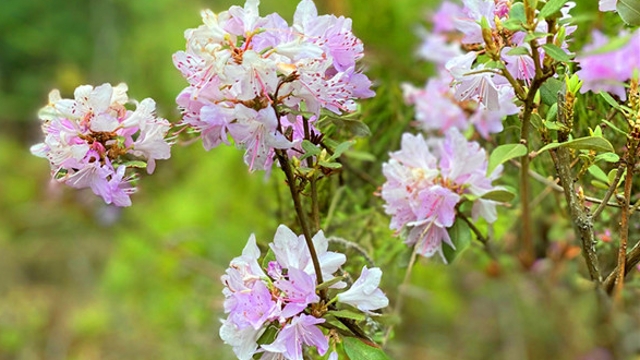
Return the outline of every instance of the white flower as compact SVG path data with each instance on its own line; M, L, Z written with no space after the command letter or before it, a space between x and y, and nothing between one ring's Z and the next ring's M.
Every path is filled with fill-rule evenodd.
M356 307L360 310L366 312L382 308L388 306L388 299L384 293L378 288L382 274L382 272L378 267L369 269L364 265L360 276L354 283L349 290L346 291L337 295L339 302L345 303Z

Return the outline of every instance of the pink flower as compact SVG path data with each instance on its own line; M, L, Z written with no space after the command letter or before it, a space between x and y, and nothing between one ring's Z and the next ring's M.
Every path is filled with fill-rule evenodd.
M495 189L491 182L501 173L501 166L488 176L486 175L488 163L485 151L475 142L470 142L454 127L445 133L445 139L436 142L430 147L421 135L404 134L400 150L391 154L391 158L388 163L383 164L383 173L387 179L381 190L381 196L385 201L385 212L391 216L390 228L399 232L404 229L409 229L409 234L405 243L415 245L419 254L428 257L432 256L437 252L442 255L442 242L452 245L446 229L454 224L456 207L466 193L479 197L486 193ZM476 219L483 216L489 223L496 221L495 202L477 198L471 214Z
M176 99L183 114L183 122L201 134L204 147L208 150L222 143L229 144L231 138L238 147L246 150L244 159L251 171L258 169L270 170L273 164L275 151L290 149L295 145L284 135L286 129L279 125L286 116L288 123L302 122L302 118L287 115L291 113L312 112L317 119L322 108L338 114L356 111L356 99L374 96L370 80L356 69L356 62L363 57L363 43L351 32L351 19L329 15L318 15L312 0L301 0L294 16L294 22L291 27L277 13L262 17L259 13L257 0L248 0L243 8L235 6L216 15L208 10L202 12L203 25L185 32L187 48L173 55L174 63L189 85Z
M63 99L56 89L49 94L49 104L38 113L43 123L43 130L46 136L45 141L32 147L31 150L34 155L47 158L50 163L53 179L76 188L91 188L95 194L101 196L106 203L118 206L131 206L130 196L137 189L130 183L135 177L136 167L146 167L149 174L154 171L156 159L169 159L172 142L166 137L171 126L167 120L155 116L155 101L147 98L136 104L137 108L133 111L125 107L129 102L126 85L122 83L113 88L109 83L96 87L85 85L78 87L74 93L74 99Z
M276 260L268 263L266 272L259 263L260 253L252 234L240 257L233 258L229 267L221 278L224 285L224 310L227 315L220 330L220 336L225 343L232 346L235 354L241 359L249 359L262 352L261 359L302 359L302 346L316 347L319 354L324 355L328 348L328 340L320 328L315 325L325 322L324 318L316 317L320 297L317 293L318 284L316 280L315 272L304 237L297 235L284 225L280 225L270 246ZM361 278L345 293L344 302L358 307L365 311L374 310L386 306L386 298L378 287L382 271L376 268L369 270L364 267ZM325 281L333 279L346 258L343 254L327 251L328 242L321 230L312 238ZM277 327L278 335L274 342L258 347L257 340L268 326ZM345 282L338 282L328 289L335 291L346 286ZM365 293L370 297L365 300L359 300Z
M636 30L635 32L629 35L625 33L618 34L620 37L629 36L629 40L626 45L613 51L603 52L598 52L598 49L608 43L609 39L601 33L596 31L593 32L593 42L584 48L585 53L577 58L580 64L581 69L576 73L584 82L580 92L586 92L590 90L595 92L606 91L616 95L625 101L626 97L626 89L623 83L627 81L632 77L634 70L640 69L640 31Z
M262 348L270 352L281 353L286 359L293 360L303 360L302 349L302 345L315 346L319 355L324 355L328 349L328 340L322 332L316 325L324 322L326 320L303 314L292 318L290 323L286 325L281 329L273 343L266 345L262 345Z

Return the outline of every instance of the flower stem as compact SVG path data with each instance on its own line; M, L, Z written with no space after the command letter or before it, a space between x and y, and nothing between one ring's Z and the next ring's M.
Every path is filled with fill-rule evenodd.
M304 238L310 253L316 275L316 280L318 284L322 284L324 282L318 258L312 239L309 223L300 198L300 192L296 184L296 180L294 175L286 152L281 149L275 149L276 156L279 162L281 168L285 174L292 198L299 223L302 229ZM326 299L326 288L319 291L321 299Z
M413 268L417 259L418 249L418 242L414 246L410 260L402 283L399 290L398 295L394 309L393 313L395 318L399 318L401 310L403 305L404 299L404 294L406 290L406 287L410 280ZM393 324L388 327L386 331L383 339L381 343L384 348L389 339L392 331L393 331L394 326Z

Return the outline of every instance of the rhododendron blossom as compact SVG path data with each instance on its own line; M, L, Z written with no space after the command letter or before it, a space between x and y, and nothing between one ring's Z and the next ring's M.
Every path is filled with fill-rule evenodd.
M457 206L462 200L466 193L477 197L472 208L472 217L476 220L481 217L491 224L497 219L496 202L479 198L485 194L496 189L491 182L501 174L501 167L496 168L491 174L487 174L488 161L485 151L475 142L468 142L457 129L453 128L446 133L445 139L436 140L430 147L421 135L403 134L400 150L390 154L392 159L383 165L383 172L387 180L382 187L381 195L386 203L385 212L392 216L390 228L397 231L408 230L408 235L405 241L408 245L415 245L418 253L426 257L431 257L437 252L444 258L442 251L443 242L453 247L446 229L452 226L455 220Z
M274 149L287 150L297 148L304 137L301 112L309 113L318 118L322 109L338 114L350 113L356 110L355 99L373 96L369 79L357 70L356 63L363 55L363 44L352 32L350 19L331 15L319 16L312 0L303 0L298 4L291 27L276 13L261 18L258 8L259 0L247 0L244 7L235 6L216 15L208 10L202 12L203 26L185 31L186 51L179 51L174 56L174 63L189 84L176 99L183 112L183 122L202 134L204 147L208 150L232 138L236 146L246 150L245 161L251 170L272 168ZM318 130L311 126L311 133L320 134Z
M594 31L592 35L593 39L592 43L584 47L584 54L577 57L580 64L580 70L576 73L584 82L581 88L581 92L593 91L595 92L604 91L612 93L625 100L627 91L624 83L632 78L634 71L640 70L640 31L636 30L634 33L630 34L623 32L618 37L628 37L628 42L621 47L611 51L600 51L601 48L609 43L610 39L606 36L598 31Z
M34 155L47 158L50 163L53 179L76 188L91 188L95 194L101 196L106 203L118 206L131 206L130 196L136 189L132 183L135 176L135 168L146 167L148 174L154 172L156 159L169 159L171 143L166 137L171 125L167 120L155 116L155 102L149 98L142 100L133 111L124 106L129 102L126 84L120 84L114 87L109 84L104 84L94 88L89 85L80 86L75 90L74 99L63 99L58 90L53 90L49 95L49 104L38 113L43 123L42 127L46 136L44 142L33 146L30 150Z
M275 259L269 262L266 269L262 269L258 262L261 253L252 234L240 257L232 260L230 266L222 277L225 298L224 309L228 316L223 322L220 332L221 339L231 346L239 359L251 359L256 354L261 354L262 359L289 359L302 360L303 346L315 347L320 355L324 355L329 347L328 338L317 325L326 321L318 311L309 311L315 305L317 309L321 298L316 294L317 281L309 250L303 236L298 236L285 226L280 224L272 241L269 245ZM354 283L350 289L336 296L338 303L342 302L356 307L366 312L388 306L388 299L378 287L382 272L377 268L368 269L365 267L360 278ZM323 274L323 280L331 280L346 260L345 254L328 251L328 241L321 230L312 239ZM272 343L259 345L257 341L269 325L277 328L277 335ZM330 286L333 292L347 285L339 281Z

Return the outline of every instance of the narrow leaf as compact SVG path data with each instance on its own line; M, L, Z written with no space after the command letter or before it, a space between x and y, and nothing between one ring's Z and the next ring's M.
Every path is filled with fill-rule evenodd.
M346 353L350 360L390 360L390 358L385 354L383 350L377 347L371 346L365 343L358 338L350 337L343 337L343 343L344 349Z
M499 165L513 158L519 157L523 156L527 154L527 148L522 144L504 144L506 145L501 145L495 148L492 152L489 159L487 173L488 175L492 173L495 168Z
M335 277L330 280L324 282L316 287L317 290L320 290L328 288L341 281L345 279L341 276L336 276L338 277Z
M510 202L515 198L515 194L512 192L508 190L504 189L497 189L499 190L494 190L487 193L481 196L482 199L495 201L500 202Z
M618 110L622 110L621 106L609 93L602 91L598 93L606 102L614 108Z
M609 141L601 137L584 137L561 143L556 142L548 144L536 152L539 154L543 152L548 150L553 149L560 147L567 147L580 150L591 150L603 152L614 152L614 148Z
M365 320L366 316L362 313L360 312L356 312L348 310L336 310L334 311L329 311L326 313L332 315L338 318L344 318L359 321Z
M545 53L555 60L563 62L567 62L571 61L571 57L563 50L559 47L553 44L545 44L541 46L545 51Z
M543 7L540 11L539 16L539 18L544 19L548 18L551 14L552 15L560 10L568 0L549 0Z

